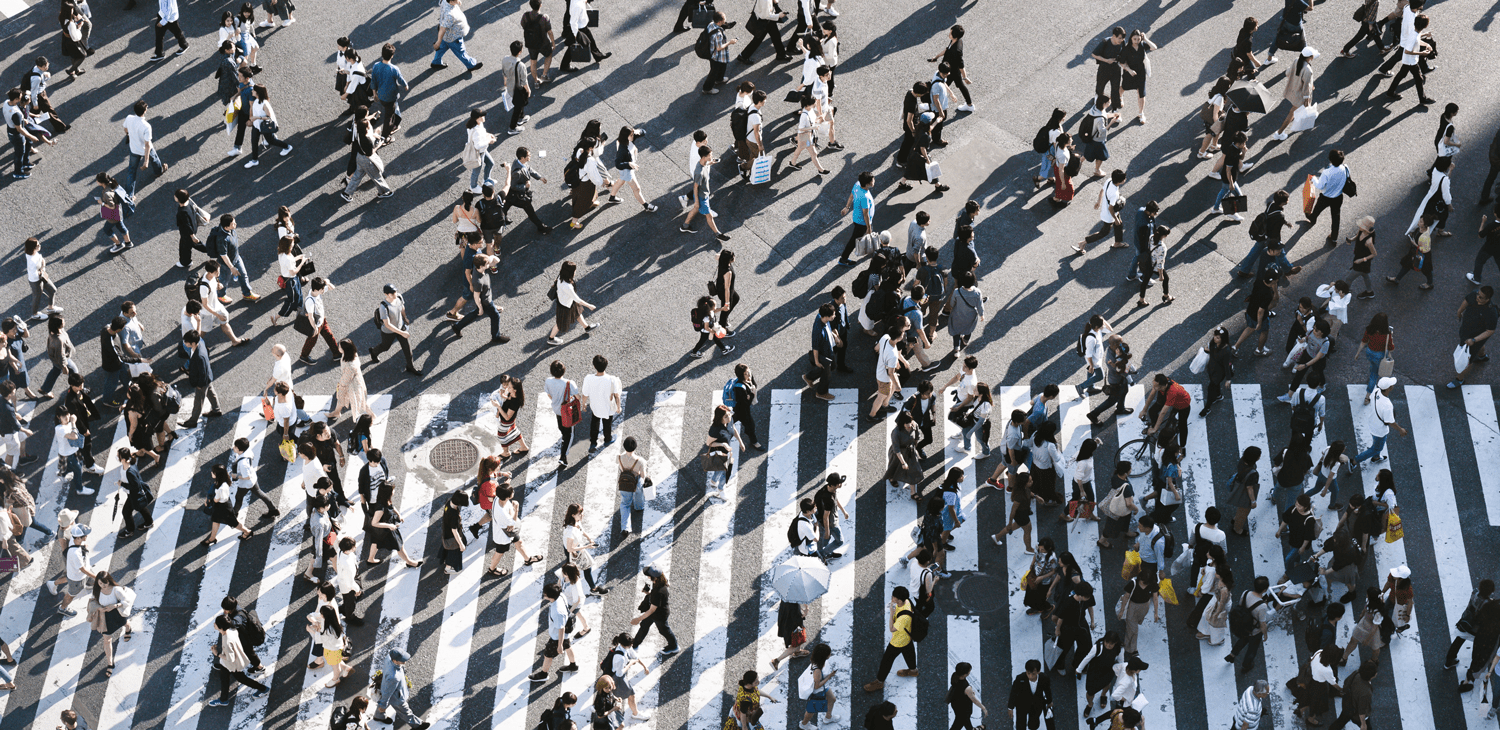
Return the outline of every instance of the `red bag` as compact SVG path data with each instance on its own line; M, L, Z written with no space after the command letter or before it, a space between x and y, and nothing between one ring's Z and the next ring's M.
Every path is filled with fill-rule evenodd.
M805 628L799 627L795 633L790 638L790 646L795 647L801 646L807 642L807 636Z
M563 427L571 428L580 422L582 418L581 409L581 402L579 398L571 394L571 383L567 383L565 389L559 417Z
M271 401L268 397L262 397L261 401L262 413L263 416L266 421L271 422L275 421L274 407Z

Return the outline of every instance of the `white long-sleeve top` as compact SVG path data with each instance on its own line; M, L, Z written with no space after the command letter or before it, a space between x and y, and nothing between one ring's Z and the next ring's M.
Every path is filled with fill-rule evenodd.
M339 552L335 561L335 586L340 594L361 590L356 579L357 559L357 551L351 552Z
M570 307L579 301L574 285L570 283L559 280L556 282L557 292L556 291L558 304L564 307Z
M1110 694L1111 699L1120 703L1127 704L1139 693L1138 675L1132 675L1126 672L1126 663L1122 662L1115 665L1114 669L1117 675L1117 680Z
M368 72L362 62L356 62L349 65L346 70L348 74L348 82L345 89L345 94L350 94L355 93L358 87L364 83L368 83Z
M601 187L605 185L598 158L594 155L588 155L583 162L581 168L580 173L581 177L590 181L596 186Z
M588 23L587 4L586 0L569 0L569 17L571 31L575 34L586 28Z
M1451 207L1452 201L1449 175L1434 169L1431 173L1431 181L1429 189L1418 206L1411 223L1406 232L1409 235L1416 231L1423 212L1427 207L1432 197L1436 194L1440 194L1444 203Z
M179 11L177 5L176 0L159 0L159 13L162 23L169 23L176 22L179 18Z

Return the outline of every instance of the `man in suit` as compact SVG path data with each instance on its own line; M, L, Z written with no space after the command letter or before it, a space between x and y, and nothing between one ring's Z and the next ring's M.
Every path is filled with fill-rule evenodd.
M1049 677L1041 672L1041 661L1031 658L1025 665L1025 671L1017 675L1013 683L1008 702L1008 707L1013 727L1019 728L1023 727L1034 730L1039 728L1045 712L1051 709L1052 699ZM1018 711L1022 717L1017 717Z
M127 538L135 532L135 522L132 515L139 515L143 522L142 529L147 529L154 525L150 512L150 503L153 497L148 484L142 477L136 465L132 449L123 446L116 452L123 470L121 484L124 495L121 515L124 526L118 536Z
M100 415L92 393L86 388L83 377L77 373L70 373L68 378L69 388L64 395L63 408L74 416L76 427L83 437L83 443L78 452L79 459L86 465L91 473L102 475L105 470L94 461L92 454L92 424ZM94 494L93 490L85 489L79 491L85 495Z
M847 304L847 294L842 286L835 286L831 293L832 302L835 309L835 315L832 321L833 331L836 336L834 351L834 361L839 372L850 373L855 372L845 364L849 327L849 316Z
M222 416L218 396L213 387L214 374L199 332L192 330L183 335L183 348L187 355L188 382L195 390L194 405L189 419L180 425L185 429L190 429L196 426L199 417L202 413L205 400L210 404L211 409L206 415L211 418Z

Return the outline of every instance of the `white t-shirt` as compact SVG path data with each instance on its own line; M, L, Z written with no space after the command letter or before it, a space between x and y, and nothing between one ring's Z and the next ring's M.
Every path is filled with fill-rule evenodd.
M556 280L557 289L556 291L558 304L564 307L572 307L578 300L575 288L573 284L560 280Z
M70 431L76 433L76 428L65 424L59 424L55 429L55 448L58 454L60 462L67 457L77 453L78 447L72 446L69 442L67 435Z
M197 316L187 314L186 307L180 314L180 326L181 334L185 334L191 331L202 331L201 322L201 315Z
M569 602L565 594L551 602L548 608L548 633L549 639L556 640L563 638L563 634L569 613Z
M1074 466L1073 481L1086 484L1092 484L1094 477L1094 469L1093 458L1076 460Z
M882 383L889 382L888 370L893 370L899 367L899 361L898 354L888 334L880 339L876 375L877 381Z
M959 402L975 397L977 394L977 374L972 372L967 372L962 375L956 387L956 394Z
M582 395L588 399L589 408L593 415L600 418L608 418L617 414L610 396L622 393L622 383L618 377L607 374L602 375L590 374L583 379L582 388Z
M1100 193L1099 217L1101 222L1113 224L1114 220L1114 211L1110 207L1121 199L1121 193L1119 187L1111 180L1105 182Z
M305 314L309 315L315 325L319 325L325 321L326 317L326 313L320 295L309 295L304 301L302 309Z
M257 483L257 477L253 465L253 458L248 454L236 454L229 456L232 475L238 483L239 488L246 489Z
M359 584L356 579L357 559L357 550L353 552L339 552L335 561L335 585L340 594L360 590Z
M1394 421L1393 405L1390 399L1378 390L1373 395L1370 426L1372 437L1383 437L1388 435L1390 430L1387 424Z
M25 255L27 270L27 278L28 282L39 282L45 262L43 256L39 253L34 254Z
M324 470L324 465L316 458L305 461L302 468L302 473L305 493L310 497L317 493L316 483L318 479L325 477L327 474Z
M519 528L519 523L516 518L517 504L510 500L500 500L496 499L491 507L492 527L492 541L499 545L509 545L514 540L505 533L505 528Z
M563 528L563 543L566 550L568 540L574 541L574 549L585 552L588 541L581 529L576 526L568 526Z
M1095 367L1103 367L1106 363L1105 342L1111 333L1106 328L1091 333L1085 340L1085 356L1092 361Z
M297 411L293 397L289 394L286 401L276 401L273 406L273 414L278 425L283 427L290 426L297 418Z
M152 126L140 116L130 114L123 123L128 135L131 154L140 155L146 154L145 144L152 140Z
M271 376L276 381L286 383L291 389L293 385L292 366L291 358L289 354L284 354L282 357L278 358L273 366ZM294 404L289 402L287 406L294 406Z
M560 583L563 588L563 598L571 605L582 605L586 595L581 582L572 582L564 580Z
M69 545L66 551L66 573L69 581L83 581L87 575L83 572L83 567L90 567L84 553L85 547L74 545Z
M289 279L293 278L295 263L295 257L289 253L278 254L277 258L280 270L280 276Z
M801 82L801 86L811 86L817 79L817 71L818 67L824 65L822 57L808 55L805 59L802 67Z

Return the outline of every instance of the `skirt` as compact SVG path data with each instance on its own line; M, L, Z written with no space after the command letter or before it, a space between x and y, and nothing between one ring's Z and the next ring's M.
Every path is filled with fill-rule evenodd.
M343 653L342 649L331 649L324 647L323 654L326 665L333 667L343 662Z
M559 303L556 306L556 312L555 323L559 335L565 334L571 330L577 322L581 315L581 306L575 302L572 306L565 307Z
M234 526L239 524L238 516L232 502L213 502L211 521L223 525L229 525Z
M1106 142L1090 141L1083 144L1083 154L1085 159L1090 162L1096 162L1107 161L1110 157Z
M509 421L500 420L497 432L500 442L502 446L507 446L519 440L521 435L514 418Z
M372 527L368 531L369 539L377 548L385 550L397 550L402 548L402 542L399 530L391 530Z
M910 181L927 181L926 161L916 154L912 154L908 158L905 168L904 179Z
M579 218L592 210L597 190L597 186L591 180L583 179L580 183L573 185L571 192L572 217Z
M108 635L114 635L127 625L127 618L123 616L117 611L105 611L104 614L105 623Z

